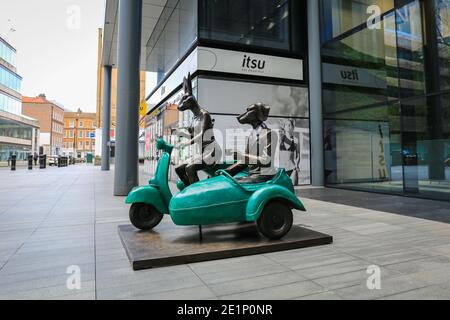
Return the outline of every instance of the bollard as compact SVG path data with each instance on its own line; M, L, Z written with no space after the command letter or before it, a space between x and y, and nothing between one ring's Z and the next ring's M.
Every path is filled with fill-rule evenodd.
M39 155L39 161L40 169L45 169L44 160L44 155L40 154L42 155Z
M46 169L47 161L47 156L45 153L43 156L44 162L43 160L43 165L44 169Z
M33 155L29 154L28 157L28 170L32 170L33 168Z
M17 157L16 155L12 155L11 158L11 171L16 171L16 163Z

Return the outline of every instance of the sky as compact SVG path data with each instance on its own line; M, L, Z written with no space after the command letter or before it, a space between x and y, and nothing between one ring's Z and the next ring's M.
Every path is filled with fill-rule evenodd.
M17 50L17 72L23 77L22 90L22 96L36 96L44 92L49 100L55 100L71 111L80 108L86 112L96 112L97 71L98 29L103 26L105 0L2 0L0 14L0 35L8 40Z

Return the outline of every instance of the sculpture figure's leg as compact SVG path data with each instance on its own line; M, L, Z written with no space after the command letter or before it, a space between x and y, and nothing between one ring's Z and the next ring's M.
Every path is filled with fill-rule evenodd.
M204 164L200 163L193 163L195 164L191 164L186 167L186 173L189 180L190 184L193 184L200 181L198 176L197 172L202 170L206 168L206 167Z
M178 176L185 186L186 187L190 185L189 178L186 173L187 164L182 164L175 168L175 170Z

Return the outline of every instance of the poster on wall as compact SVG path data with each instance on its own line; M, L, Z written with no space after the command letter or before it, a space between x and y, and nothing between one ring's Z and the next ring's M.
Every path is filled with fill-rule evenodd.
M205 79L198 79L198 95L199 103L212 113L235 115L241 114L248 106L258 102L271 106L271 116L290 118L309 118L309 107L308 88L291 86L245 82Z
M350 121L346 122L340 121L338 125L334 122L325 122L325 168L329 183L387 181L392 179L390 150L389 127L388 123L379 121Z
M266 124L274 133L277 142L275 148L274 163L274 167L278 169L282 168L286 170L290 176L295 186L311 184L310 153L310 138L309 121L305 119L279 118L269 118ZM252 130L251 126L243 126L239 124L235 116L218 115L214 115L215 123L214 129L216 138L225 156L223 161L232 161L231 155L236 151L244 152L246 148L246 141Z

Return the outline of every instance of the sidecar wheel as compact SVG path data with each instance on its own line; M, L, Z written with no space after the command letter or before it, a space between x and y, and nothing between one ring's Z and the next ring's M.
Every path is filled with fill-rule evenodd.
M162 220L164 215L158 212L153 206L146 204L140 203L136 203L131 206L129 213L130 220L133 225L137 228L144 231L151 230L157 226Z
M257 222L258 228L261 233L266 237L271 240L277 240L283 238L291 230L293 223L293 216L291 208L285 204L277 201L278 202L271 202L267 204Z

